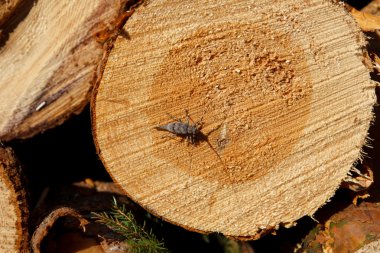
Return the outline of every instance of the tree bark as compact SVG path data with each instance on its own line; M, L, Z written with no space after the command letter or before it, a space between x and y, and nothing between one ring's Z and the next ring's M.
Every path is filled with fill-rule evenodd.
M1 208L0 215L0 252L29 252L29 236L27 224L29 214L25 189L21 176L21 168L14 155L13 151L9 148L0 147L0 196L1 194L0 203Z
M375 202L364 202L357 206L352 204L341 210L333 215L309 232L309 234L303 239L297 252L311 252L315 253L330 252L379 252L379 250L373 250L379 248L380 230L380 224L379 220L380 210L380 204ZM375 249L371 250L372 246Z
M118 19L123 12L127 0L109 1L105 0L87 1L62 1L40 0L33 5L27 6L17 14L4 30L4 35L0 44L0 68L2 72L0 79L0 140L6 140L27 138L59 124L72 115L81 112L87 103L92 86L97 77L97 67L105 56L117 26Z
M92 106L93 132L100 157L113 178L131 198L152 213L166 220L191 230L207 233L216 232L243 239L253 239L282 225L291 227L298 218L312 214L332 196L356 160L361 158L361 149L366 143L366 136L372 117L372 108L375 102L374 86L370 78L368 69L363 65L365 40L354 20L342 7L330 1L251 1L247 0L221 1L179 1L157 0L147 2L136 11L124 27L128 34L128 38L118 37L105 68L103 78L94 95ZM181 142L182 137L163 138L165 134L154 128L180 119L186 125L185 109L193 121L203 120L202 134L197 135L196 144Z
M0 35L2 29L1 29L3 25L15 12L20 5L24 2L26 2L23 0L10 0L6 1L1 1L0 4Z

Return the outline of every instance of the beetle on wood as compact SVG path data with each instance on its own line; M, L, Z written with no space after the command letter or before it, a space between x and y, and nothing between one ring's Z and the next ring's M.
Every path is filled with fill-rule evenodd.
M200 139L205 139L205 136L200 130L202 126L202 121L203 115L202 118L197 122L192 122L195 124L190 124L190 117L187 110L185 110L186 116L186 122L184 122L180 119L176 119L176 118L169 114L168 114L170 118L171 118L175 121L164 125L155 127L155 129L163 131L167 131L176 135L184 138L189 142L195 146L196 142L202 140Z
M198 122L194 122L189 115L188 110L185 110L186 118L185 124L181 119L177 119L169 114L167 115L175 121L165 125L154 127L160 131L166 131L186 139L189 142L194 145L198 144L201 141L205 141L216 155L224 167L227 167L218 153L214 148L210 142L209 143L208 137L212 132L218 129L218 128L211 130L207 135L203 134L200 130L203 125L203 121L202 121L204 114ZM190 125L190 119L194 123Z

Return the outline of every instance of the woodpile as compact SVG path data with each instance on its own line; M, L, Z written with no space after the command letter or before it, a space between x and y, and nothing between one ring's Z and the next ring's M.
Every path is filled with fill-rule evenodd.
M232 246L242 252L259 252L269 234L281 241L281 231L298 231L294 241L304 241L299 250L308 250L317 244L328 252L354 250L379 239L377 223L363 229L363 235L376 234L372 239L340 248L332 242L357 240L352 237L333 237L329 225L340 217L361 216L362 212L353 212L351 202L358 206L364 201L380 202L373 185L377 184L376 162L379 138L376 129L376 87L380 75L379 40L380 20L375 1L363 9L328 0L294 1L235 0L231 1L107 0L86 1L14 1L0 2L0 136L1 206L5 207L0 215L0 252L60 252L68 237L80 240L70 247L70 253L91 244L99 252L109 252L115 243L128 252L133 252L139 238L120 239L117 231L111 239L105 235L112 233L95 224L104 222L111 230L120 221L109 213L98 214L112 208L112 198L114 213L128 211L118 204L123 202L131 213L114 216L125 219L141 224L148 222L148 228L157 226L151 215L161 219L160 226L168 230L185 229L171 234L184 235L190 231L210 235L211 241L224 248ZM137 232L163 253L161 238L178 251L170 236L153 236L136 225ZM336 209L342 196L347 197L350 208ZM102 162L97 173L90 168L98 158ZM88 203L99 198L109 204L95 206ZM93 183L97 179L114 181L101 190L103 183ZM313 233L303 238L312 228L318 228L323 236ZM64 144L59 141L74 136L73 142ZM308 227L297 226L305 219L309 219ZM69 165L79 169L61 168L62 161ZM70 193L75 181L83 181L74 187L77 194ZM74 152L80 152L81 161L76 160ZM286 249L297 250L295 243ZM333 212L325 212L327 206L332 207ZM232 241L258 240L248 243ZM73 123L79 115L80 123ZM82 147L79 141L88 141Z
M20 11L22 13L28 12L23 20L19 20L16 14L13 20L7 21L12 25L17 22L17 26L4 39L4 45L1 49L0 67L3 71L0 78L1 88L0 133L1 140L6 140L26 138L60 124L67 118L82 111L88 101L93 84L97 76L97 68L108 48L107 42L111 41L116 22L123 10L126 0L109 2L104 0L75 2L71 1L55 1L43 0ZM3 30L7 32L7 26Z

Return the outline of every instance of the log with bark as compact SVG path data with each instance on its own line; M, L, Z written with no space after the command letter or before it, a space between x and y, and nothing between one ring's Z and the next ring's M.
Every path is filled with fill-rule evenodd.
M111 176L131 198L152 213L168 221L191 230L207 233L216 232L243 239L252 239L281 225L290 226L299 218L313 213L330 199L355 162L362 157L361 152L372 117L372 108L375 102L374 85L370 79L369 70L364 64L366 42L356 23L343 7L332 1L250 1L246 0L180 1L156 0L146 2L136 10L124 27L128 36L118 38L106 64L103 77L92 100L93 133L100 157ZM168 135L154 128L182 119L182 125L188 126L185 111L189 112L190 124L203 129L186 143L185 136Z
M94 181L88 179L84 182L78 182L71 185L65 185L58 187L52 187L41 201L41 205L35 210L31 219L31 226L35 229L31 241L31 247L35 253L40 252L123 252L128 252L119 235L115 232L105 227L104 224L97 224L92 218L92 212L100 213L112 209L112 197L125 204L128 205L128 209L132 209L129 205L130 201L123 195L121 191L114 183Z
M16 158L12 149L0 146L0 208L0 252L28 252L29 242L28 223L28 216L29 212L24 182L19 163Z
M380 252L369 249L374 246L379 246L380 234L380 224L379 220L380 210L380 203L363 202L358 206L352 204L330 217L324 222L320 224L307 235L300 244L300 248L296 252L311 252L315 253L330 252Z
M4 23L6 23L9 19L16 11L20 6L21 5L27 1L19 0L9 0L7 1L1 1L0 4L0 34L1 36L1 31L3 27Z
M119 20L120 17L125 19L124 9L127 2L135 2L126 0L109 1L103 0L89 1L60 1L42 0L34 2L27 0L28 4L22 5L14 16L7 21L2 30L2 37L0 41L0 68L2 72L0 79L0 140L27 138L59 124L72 115L80 112L88 102L91 89L97 77L97 67L106 55L123 20ZM0 9L6 9L5 4Z

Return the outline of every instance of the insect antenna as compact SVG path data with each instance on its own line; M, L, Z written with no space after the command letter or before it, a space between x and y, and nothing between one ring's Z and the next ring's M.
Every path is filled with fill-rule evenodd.
M221 126L220 124L218 127L214 128L206 134L200 132L199 137L199 141L203 141L207 143L207 144L213 152L217 157L219 161L220 161L224 168L226 168L226 165L217 151L213 146L209 140L209 135L214 132L218 130Z
M169 118L173 119L175 121L181 122L182 124L182 120L179 118L177 118L172 115L168 113L165 114L167 114Z
M187 119L190 119L192 123L196 126L200 126L196 128L201 129L204 123L203 120L204 115L205 117L206 110L204 110L202 117L196 122L190 117L188 109L185 109L185 112Z
M219 154L209 141L208 138L204 140L206 141L206 142L211 149L218 158L219 160L222 164L224 168L227 168L224 162Z

